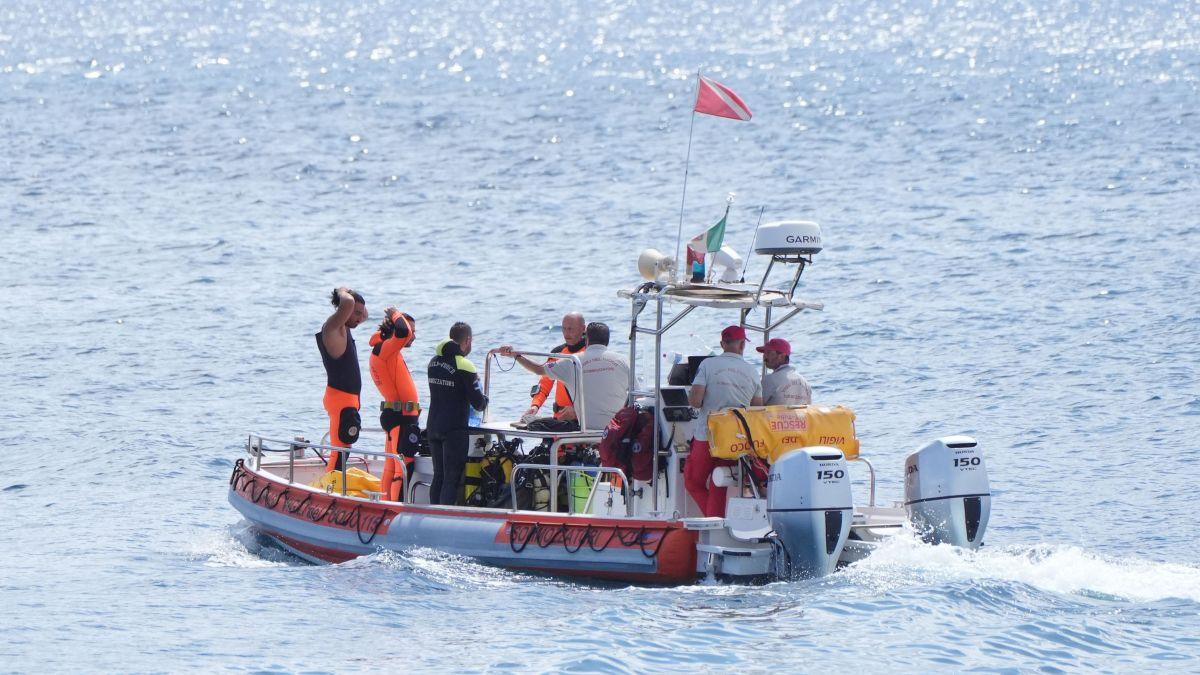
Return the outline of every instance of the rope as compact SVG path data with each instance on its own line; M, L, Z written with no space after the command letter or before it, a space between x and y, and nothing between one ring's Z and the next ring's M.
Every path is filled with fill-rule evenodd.
M673 530L669 529L663 529L653 550L649 554L643 542L639 542L639 547L643 555L647 558L652 559L656 558L662 547L667 537Z
M244 460L239 458L235 461L235 465L229 481L229 486L234 486L238 478L244 475Z
M338 520L336 515L329 521L340 527L346 527L362 508L360 504L355 510L348 512L350 513L340 520Z
M313 495L309 494L294 504L287 497L292 488L285 488L271 499L271 483L267 483L256 493L258 479L249 477L243 466L243 462L239 459L235 464L235 468L230 480L230 485L237 491L245 490L253 503L262 505L274 511L282 500L284 512L291 514L295 514L311 501ZM389 510L383 509L369 535L365 539L362 527L362 517L363 505L359 504L349 514L339 518L335 515L329 518L329 522L339 527L346 527L353 520L356 535L361 544L368 545L376 538L385 520L394 514ZM332 498L323 511L316 517L306 514L310 521L317 523L336 513L332 508L337 500Z
M588 542L592 535L593 527L590 523L587 524L579 538L578 545L572 549L564 537L564 548L569 553L573 554L578 552L582 548L584 544Z
M566 526L564 522L558 530L544 528L539 525L538 530L538 535L536 539L537 544L542 548L546 548L556 543L558 536L562 533ZM548 540L542 536L542 531L548 531L550 535Z
M502 368L500 364L500 354L490 354L491 358L495 361L498 372L508 372L512 370L516 367L517 362L515 358L512 361L511 365L507 368Z
M356 511L357 517L355 524L355 531L361 544L368 545L375 539L384 520L393 515L390 510L384 509L380 515L369 537L364 540L361 529L361 514L362 506L360 505Z
M253 489L251 489L252 500L257 504L262 500L265 494L269 499L269 494L270 484L268 483L263 486L262 490L259 491L257 495L253 495Z
M644 556L651 559L656 558L671 530L663 529L650 549L646 537L649 532L644 525L635 530L623 530L618 524L610 528L600 528L588 523L582 526L574 526L568 523L544 524L536 521L528 524L513 522L508 523L509 545L514 554L523 552L532 540L544 549L559 543L570 554L578 553L585 544L595 553L606 551L615 537L624 547L637 546ZM274 510L282 500L284 511L290 514L298 513L313 498L312 493L295 503L286 498L291 488L285 488L271 499L271 483L265 483L257 493L258 479L249 476L242 465L242 460L237 460L230 483L236 491L245 490L252 501ZM364 538L362 527L362 503L341 518L330 516L337 499L331 499L319 515L305 514L312 523L319 523L328 517L331 524L344 528L353 520L356 535L362 545L368 545L376 538L385 519L396 515L386 508L380 514L368 537ZM601 545L597 540L601 529L608 529L608 536Z
M273 502L265 502L268 508L274 510L276 506L279 502L282 499L290 492L290 488L286 488L280 492ZM269 499L271 493L267 492L267 498Z
M528 534L518 548L516 543L519 539L518 528L518 523L509 522L509 539L510 547L514 553L521 553L527 546L529 542L533 537L536 532L538 524L536 522L530 525L528 530Z
M609 536L602 545L598 549L594 544L595 537L593 535L593 542L589 542L589 547L595 552L600 552L606 549L610 544L616 533L616 529L615 528L608 531Z
M646 558L653 559L657 557L667 537L672 532L669 528L661 530L657 540L646 541L646 537L652 533L644 525L635 530L623 530L618 524L610 528L597 527L589 523L584 525L572 525L567 523L549 524L536 522L529 523L508 522L508 531L510 549L515 553L522 553L532 541L544 549L560 543L569 554L578 553L586 544L592 552L600 553L606 550L611 544L614 538L622 545L628 548L636 546ZM599 531L608 529L608 536L602 543L598 543Z
M304 499L299 501L293 509L286 500L284 503L284 509L287 513L292 514L296 513L308 503L313 496L309 493Z
M317 523L324 519L329 512L335 501L331 499L330 501L320 515L314 518L309 513L307 516L312 523Z

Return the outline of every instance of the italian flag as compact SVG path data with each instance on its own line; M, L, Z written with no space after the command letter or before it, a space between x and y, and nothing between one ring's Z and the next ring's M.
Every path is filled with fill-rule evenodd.
M693 281L702 281L705 273L705 258L707 253L717 252L722 247L729 207L726 211L721 220L706 231L692 239L687 246L687 265Z

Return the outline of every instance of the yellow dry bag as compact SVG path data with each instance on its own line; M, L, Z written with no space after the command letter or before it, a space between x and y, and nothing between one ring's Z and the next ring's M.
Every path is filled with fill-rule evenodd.
M347 496L365 498L369 496L365 492L381 492L381 482L379 478L359 468L349 468L346 472L346 482ZM319 477L308 485L328 491L331 487L334 494L342 494L342 471L331 471Z
M709 451L714 458L735 459L751 452L771 463L790 450L812 446L829 446L841 449L847 460L857 459L859 451L859 442L855 434L854 423L855 415L850 409L840 406L772 406L728 409L710 414L707 419L709 431Z

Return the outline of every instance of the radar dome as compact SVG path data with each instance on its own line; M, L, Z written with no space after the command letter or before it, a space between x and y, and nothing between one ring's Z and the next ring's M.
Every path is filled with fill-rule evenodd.
M816 222L795 220L797 221L781 221L762 225L759 229L755 243L755 253L761 255L811 255L822 251L822 239L820 226Z

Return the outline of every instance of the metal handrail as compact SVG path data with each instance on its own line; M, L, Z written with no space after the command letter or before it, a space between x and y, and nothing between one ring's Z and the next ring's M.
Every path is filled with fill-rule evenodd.
M869 507L875 507L876 503L876 472L874 467L867 457L861 456L861 455L850 461L860 461L868 466L870 477L870 490Z
M575 367L576 377L576 391L572 396L572 402L581 431L587 431L584 400L582 363L579 357L574 354L533 352L528 351L514 350L516 354L523 356L533 356L551 358L559 360L571 360ZM493 357L501 354L498 348L489 351L485 357L484 394L489 397L489 405L485 409L483 418L485 422L490 421L490 390L491 368Z
M517 475L522 469L549 470L553 472L552 487L552 495L556 491L558 471L594 473L605 474L616 474L621 480L621 490L625 503L627 516L632 515L632 501L630 497L629 487L630 483L621 469L613 467L538 464L519 464L514 466L510 478L510 490L513 507L512 511L517 511L517 498L516 493ZM589 510L599 485L599 480L595 480L588 498L584 508ZM574 500L568 498L568 514L574 514L573 506Z
M301 448L311 448L315 450L326 450L346 453L348 457L341 470L343 476L341 496L347 496L347 473L349 466L349 456L354 454L371 457L395 458L401 470L403 483L409 491L407 503L411 503L412 489L407 472L407 466L402 456L394 452L363 450L315 443L299 440L286 440L269 438L250 433L247 440L246 449L248 454L255 458L255 470L261 470L262 452L287 452L289 460L288 483L294 484L295 450ZM286 444L288 448L264 448L264 442ZM319 453L318 458L324 459Z
M661 396L664 374L662 370L663 338L681 319L701 304L670 296L673 291L687 284L677 284L673 278L670 284L642 284L632 291L619 291L618 296L631 299L630 362L630 389L635 391L638 368L638 343L640 335L652 336L654 341L653 389L656 393L657 414L661 414L663 403ZM770 338L770 332L791 319L804 309L824 309L822 304L794 300L794 294L801 274L811 259L791 260L778 256L773 256L759 283L753 285L753 302L742 302L728 308L739 307L739 324L750 330L761 331L764 343ZM766 285L772 268L777 263L802 263L786 289L767 289ZM685 307L674 316L664 321L664 303L668 298L685 302ZM651 302L655 305L652 329L638 326L638 318ZM651 477L654 511L660 511L658 483L661 474L657 467ZM760 308L764 311L764 321L761 327L747 323L750 310ZM670 446L665 454L673 458L669 466L676 467L675 462L687 453ZM772 322L772 309L777 306L792 309L782 319ZM764 292L775 293L786 299L786 303L763 302ZM654 449L656 458L663 449L660 434L654 436ZM676 470L667 476L667 481L678 481L682 478Z

